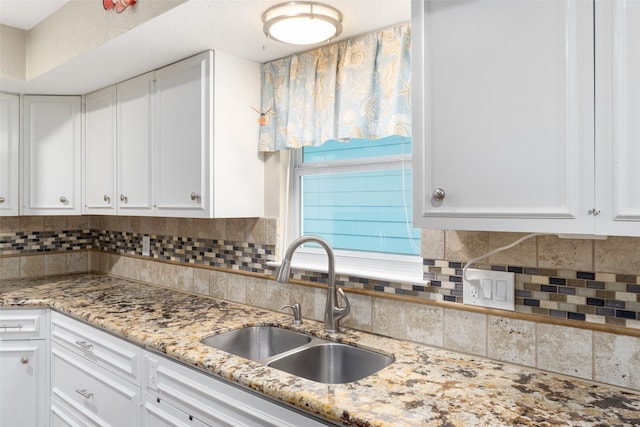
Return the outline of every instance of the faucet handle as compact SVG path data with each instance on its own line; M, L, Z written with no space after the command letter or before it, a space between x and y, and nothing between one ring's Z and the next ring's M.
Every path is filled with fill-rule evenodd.
M340 310L339 313L341 316L339 317L344 317L350 313L350 303L346 296L346 295L342 289L343 288L337 288L336 291L337 295L339 295L343 301L344 301L345 305L344 307L336 307L336 309Z
M295 303L292 305L284 305L279 309L282 310L286 308L291 308L293 311L294 319L293 324L296 325L300 325L302 324L301 311L300 305L299 303Z

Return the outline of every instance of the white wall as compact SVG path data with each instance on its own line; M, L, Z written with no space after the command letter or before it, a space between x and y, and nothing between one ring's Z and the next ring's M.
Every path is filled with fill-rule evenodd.
M26 31L3 25L0 25L0 76L11 79L20 80L24 80L26 73L26 67L27 33Z

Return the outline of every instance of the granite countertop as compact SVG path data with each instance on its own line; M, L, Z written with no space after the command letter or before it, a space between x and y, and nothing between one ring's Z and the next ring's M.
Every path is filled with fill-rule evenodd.
M0 307L49 307L83 320L149 349L164 353L173 358L331 421L348 425L397 426L445 425L450 426L505 426L610 425L625 426L640 425L640 395L588 382L471 356L351 330L329 335L324 332L322 323L306 320L302 326L293 327L291 315L279 313L165 288L142 284L105 275L82 274L38 279L0 280ZM396 360L392 365L365 379L347 384L320 384L202 345L199 340L216 333L254 324L277 325L393 355Z

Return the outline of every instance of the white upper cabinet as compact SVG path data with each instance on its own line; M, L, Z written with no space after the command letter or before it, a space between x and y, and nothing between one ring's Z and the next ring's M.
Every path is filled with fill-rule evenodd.
M155 202L159 216L183 216L185 211L191 212L192 216L208 216L207 209L211 187L210 158L211 154L210 145L212 140L213 104L212 92L213 88L213 52L207 52L163 68L156 72L156 109L155 162L156 166L155 181L156 185Z
M115 87L110 87L85 96L85 105L84 161L83 165L84 181L84 213L94 214L115 214L117 205L116 198L116 93Z
M249 217L262 216L264 207L263 162L257 151L257 123L250 107L259 105L260 85L259 64L234 57L221 52L216 52L208 51L156 71L155 174L155 194L156 216L210 217Z
M68 215L81 213L81 96L26 96L23 98L24 118L22 153L22 215Z
M251 106L259 105L260 87L259 64L217 52L208 51L86 96L85 213L193 217L256 217L264 215L264 165L257 149L257 122Z
M593 205L593 12L590 2L525 0L514 2L448 0L424 1L413 1L414 65L413 103L414 191L414 222L422 228L439 228L506 231L581 232L594 220L587 212Z
M18 197L19 191L19 108L20 102L18 95L0 94L0 216L13 216L18 215L19 209L19 201Z
M597 234L620 235L640 235L640 155L640 81L640 11L640 1L615 0L596 2L596 136L596 176L597 180L595 208L601 211L597 217L596 230Z
M515 2L439 0L429 1L415 0L412 4L414 43L414 165L414 223L423 228L589 234L640 235L640 171L633 167L640 162L640 123L632 118L640 115L640 83L631 77L640 73L640 31L635 23L640 19L640 3L636 1L602 1L594 2L575 0L553 1L524 0Z
M117 155L118 193L117 200L119 215L154 215L153 198L152 162L154 111L154 72L150 72L117 85Z
M224 52L216 51L215 56L214 96L213 155L212 163L213 183L213 198L210 209L213 217L260 217L264 215L264 160L258 150L258 139L259 127L257 123L258 116L250 107L260 109L260 64L230 55Z
M119 84L90 94L85 97L84 208L84 213L91 214L152 215L154 213L152 201L152 167L154 71Z

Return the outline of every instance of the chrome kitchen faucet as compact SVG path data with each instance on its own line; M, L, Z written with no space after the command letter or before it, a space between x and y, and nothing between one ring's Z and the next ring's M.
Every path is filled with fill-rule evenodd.
M308 235L300 237L290 244L284 256L276 278L279 283L287 283L290 275L291 260L296 249L301 245L305 243L317 243L326 251L328 258L328 282L327 295L324 320L325 326L325 331L329 333L339 332L339 321L344 317L350 313L350 304L342 289L335 286L335 258L334 251L326 240L317 236ZM337 307L337 294L343 299L346 305L343 307Z

